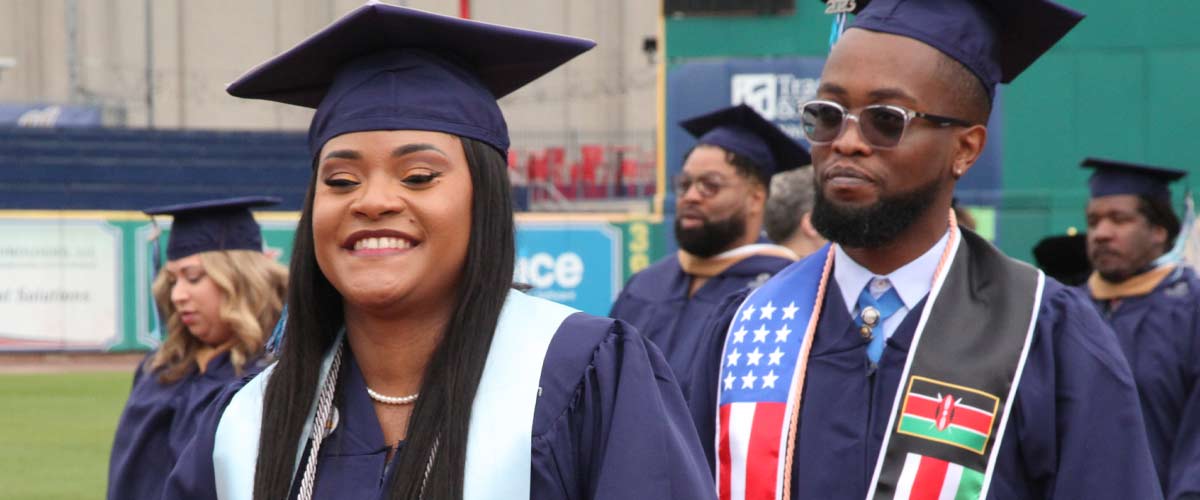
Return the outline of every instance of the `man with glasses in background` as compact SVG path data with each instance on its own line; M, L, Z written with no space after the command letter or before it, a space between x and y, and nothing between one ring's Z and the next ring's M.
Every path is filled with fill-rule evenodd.
M727 295L762 282L795 260L796 256L787 248L760 242L765 204L772 174L810 163L808 151L748 106L743 104L682 121L680 125L697 139L697 145L686 155L682 171L675 180L676 212L673 231L680 250L632 276L613 305L610 316L630 323L662 350L680 383L685 389L704 319Z
M695 364L688 400L714 471L720 499L905 499L1161 499L1132 376L1115 337L1081 291L1067 287L1006 256L982 238L957 225L950 206L956 183L978 159L988 136L986 125L997 83L1011 81L1070 30L1083 16L1047 0L861 0L854 24L834 46L824 67L816 100L802 106L802 125L812 145L816 183L813 225L834 244L785 269L752 292L737 293L715 312L705 331L708 349ZM767 359L749 359L750 351L769 352Z

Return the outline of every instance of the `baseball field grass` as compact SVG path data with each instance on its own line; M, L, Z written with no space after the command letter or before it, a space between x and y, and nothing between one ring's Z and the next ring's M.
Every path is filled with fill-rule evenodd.
M103 499L105 495L108 456L118 418L129 393L132 372L104 371L89 372L29 374L0 374L0 498L18 500Z

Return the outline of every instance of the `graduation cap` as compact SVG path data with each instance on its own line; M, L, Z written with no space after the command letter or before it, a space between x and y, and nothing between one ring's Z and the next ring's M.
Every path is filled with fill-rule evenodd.
M281 202L280 198L265 196L248 196L155 207L142 210L148 215L173 215L170 238L167 247L167 259L175 260L202 252L224 250L262 250L261 230L249 208L275 205Z
M741 104L684 120L679 124L698 140L698 144L705 144L719 147L750 159L760 170L761 178L768 179L776 173L812 163L809 152L801 145L746 104Z
M1034 247L1033 252L1037 265L1050 276L1067 285L1074 286L1084 283L1092 271L1087 254L1086 243L1086 232L1070 235L1063 235L1044 238Z
M595 46L594 41L456 18L372 1L354 10L292 48L254 68L228 86L227 91L233 96L274 101L317 109L309 128L308 144L314 157L327 140L345 133L372 130L422 130L444 132L485 142L504 154L509 146L507 126L496 100L512 92Z
M1080 164L1085 168L1096 169L1089 180L1090 191L1093 198L1112 195L1127 194L1144 196L1155 199L1170 199L1169 184L1185 176L1187 171L1097 158L1087 158Z
M994 97L995 87L998 83L1009 83L1059 40L1083 18L1083 14L1048 0L857 0L853 12L856 16L851 27L898 35L917 40L931 46L964 65L982 82L990 97Z

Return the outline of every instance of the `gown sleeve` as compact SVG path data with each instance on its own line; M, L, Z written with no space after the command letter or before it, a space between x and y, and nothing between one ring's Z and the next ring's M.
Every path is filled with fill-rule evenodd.
M718 383L726 334L739 306L751 292L748 288L726 297L721 303L709 316L699 331L702 336L697 352L699 356L694 362L686 397L689 411L704 451L707 470L711 476L715 462L715 447Z
M627 302L630 298L629 294L631 290L636 289L639 285L637 281L641 273L634 273L624 285L620 293L610 309L609 316L615 318L622 318L623 316L632 313L628 311Z
M169 440L171 448L178 456L192 439L196 432L205 409L212 405L220 397L227 386L238 383L241 378L250 378L260 370L251 362L240 377L234 373L232 367L227 366L223 367L222 373L211 376L196 376L180 391L175 404L177 412L169 433Z
M1200 500L1200 306L1193 304L1190 321L1188 325L1190 338L1186 359L1191 359L1191 363L1183 363L1186 372L1182 374L1189 389L1183 402L1181 418L1170 458L1170 466L1166 496L1167 500ZM1193 293L1200 293L1200 290L1193 289ZM1193 279L1192 286L1197 283Z
M107 483L107 498L113 500L157 494L161 487L162 475L169 471L169 464L175 459L167 438L175 410L173 406L172 387L160 385L146 369L146 363L152 353L140 362L134 374L129 397L120 417L110 453Z
M697 436L672 371L657 348L623 322L576 313L563 322L547 353L541 376L541 390L534 414L531 475L531 499L586 499L715 498L715 489L705 466Z
M239 389L249 382L250 376L238 382L229 384L219 392L196 419L191 436L166 480L161 499L166 500L186 499L191 500L216 500L215 477L213 465L213 454L217 427L226 408ZM247 443L247 453L253 451L258 444Z
M1018 392L1014 416L1024 477L1034 480L1028 485L1036 498L1149 499L1163 498L1151 457L1134 379L1113 332L1102 320L1082 293L1048 280L1034 340ZM996 473L1006 474L1001 465Z

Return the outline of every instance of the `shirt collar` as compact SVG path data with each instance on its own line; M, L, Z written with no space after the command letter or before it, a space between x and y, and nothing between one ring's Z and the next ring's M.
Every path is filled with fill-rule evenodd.
M889 274L881 277L888 279L897 292L907 309L911 310L928 294L932 287L934 275L949 241L950 232L948 230L932 247L919 257ZM853 312L857 304L859 295L865 286L877 275L853 260L838 244L834 244L835 254L834 277L837 282L848 311ZM957 227L952 231L958 231Z

